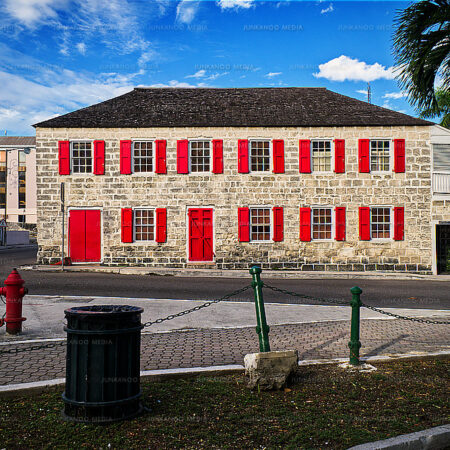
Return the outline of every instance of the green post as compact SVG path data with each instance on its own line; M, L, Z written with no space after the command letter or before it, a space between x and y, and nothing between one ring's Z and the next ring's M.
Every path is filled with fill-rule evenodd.
M249 271L252 276L252 286L254 290L257 324L256 331L258 335L259 339L260 352L270 352L269 336L268 335L269 331L269 327L266 322L263 295L262 290L263 284L260 277L262 270L259 266L253 266Z
M360 312L361 302L360 297L362 290L356 286L350 289L352 296L351 305L352 309L351 322L351 332L350 341L348 345L350 349L350 364L355 365L360 365L359 355L359 351L361 346L360 337Z

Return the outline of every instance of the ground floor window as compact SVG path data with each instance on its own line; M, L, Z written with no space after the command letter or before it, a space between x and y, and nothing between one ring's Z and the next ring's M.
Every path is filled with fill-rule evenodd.
M385 239L391 237L391 211L390 207L371 207L371 239Z
M153 241L155 238L155 213L154 209L134 209L134 241Z
M332 227L333 223L332 218L332 208L312 208L312 236L313 240L326 239L332 239Z
M250 229L251 241L269 241L271 238L271 208L250 208Z

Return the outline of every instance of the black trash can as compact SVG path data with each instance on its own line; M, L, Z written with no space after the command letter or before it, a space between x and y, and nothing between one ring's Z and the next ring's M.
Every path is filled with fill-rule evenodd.
M140 334L143 327L141 320L142 308L132 306L102 305L75 307L65 310L67 325L66 383L63 398L65 404L63 415L68 420L90 423L107 423L132 418L142 412L140 381Z

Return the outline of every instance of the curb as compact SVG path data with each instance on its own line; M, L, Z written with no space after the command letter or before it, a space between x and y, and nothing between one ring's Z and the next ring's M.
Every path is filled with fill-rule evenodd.
M215 269L207 269L199 268L195 269L185 268L175 268L127 267L89 266L65 266L64 271L71 272L110 273L125 275L158 276L190 277L221 278L249 278L248 270L234 269L223 270ZM342 272L275 270L263 269L265 278L278 279L383 279L406 280L417 280L450 281L450 275L433 275L416 273L396 272ZM61 266L34 265L32 266L21 266L21 270L29 271L52 272L62 272Z
M380 449L403 450L426 450L424 449L434 450L447 449L450 441L450 424L449 424L413 433L401 435L393 438L388 439L364 444L351 447L349 450L376 450Z
M245 369L243 365L234 365L210 366L204 367L178 368L140 371L141 381L162 381L170 379L202 375L206 374L214 376L241 373L243 373ZM38 381L34 382L5 385L0 386L0 398L10 398L19 395L32 395L57 390L65 384L65 378L58 378L58 379ZM382 362L391 361L399 359L418 359L426 357L443 356L450 355L450 351L441 351L437 352L384 355L368 357L360 357L361 361L368 362ZM341 364L348 361L348 358L335 358L333 359L311 360L302 360L298 362L299 367L314 365Z

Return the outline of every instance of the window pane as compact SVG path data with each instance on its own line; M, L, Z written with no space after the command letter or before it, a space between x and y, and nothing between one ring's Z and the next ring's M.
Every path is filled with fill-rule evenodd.
M390 142L391 141L385 140L371 140L370 143L371 167L371 171L389 171Z
M255 241L265 241L271 239L270 214L271 210L268 208L252 208L250 211L251 240Z
M210 172L210 141L190 141L191 157L191 172Z
M371 237L375 239L380 238L390 238L390 208L386 207L376 207L371 209Z
M138 209L134 211L134 218L135 240L138 241L145 241L154 240L154 235L155 231L154 226L154 210Z
M313 239L332 239L332 212L331 208L313 208L312 215L312 229Z
M73 173L92 173L92 150L90 142L72 142L72 169Z
M262 171L262 172L270 170L270 141L250 141L250 159L251 171Z
M133 169L135 173L148 172L153 172L153 141L137 141L133 143Z
M331 171L331 157L332 159L331 150L331 141L325 140L320 141L312 141L312 155L313 171Z

